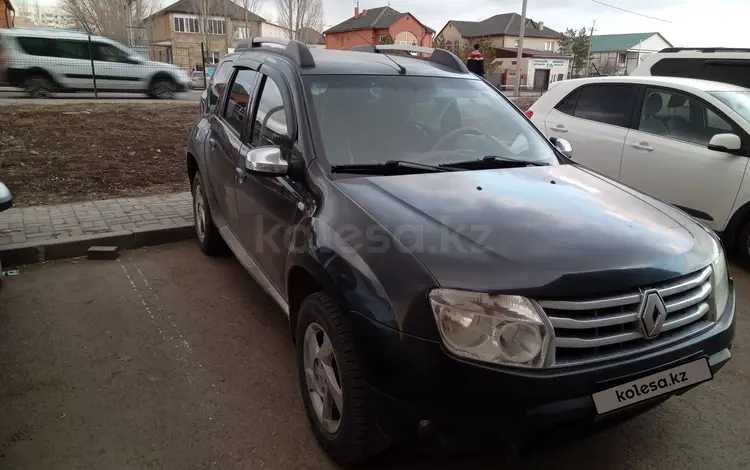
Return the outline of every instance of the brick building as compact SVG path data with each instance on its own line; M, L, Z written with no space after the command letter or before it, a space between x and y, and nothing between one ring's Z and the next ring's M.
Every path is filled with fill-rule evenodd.
M239 39L260 35L262 23L264 19L229 0L219 0L208 3L210 10L201 14L196 11L195 2L191 0L181 0L144 19L150 44L150 55L153 60L172 63L187 69L198 68L201 62L201 43L203 42L207 62L212 64L234 47ZM247 17L247 27L244 25Z
M401 13L389 7L382 7L359 11L359 7L355 7L354 16L336 25L324 32L325 36L327 49L348 50L356 46L382 43L389 36L394 39L395 43L431 47L434 31L419 21L410 13Z

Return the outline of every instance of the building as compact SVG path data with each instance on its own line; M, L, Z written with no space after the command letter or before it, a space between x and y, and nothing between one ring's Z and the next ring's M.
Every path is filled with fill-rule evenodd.
M325 37L321 33L314 29L309 27L303 27L298 31L297 35L297 39L302 42L306 44L310 48L326 48L326 42Z
M208 64L218 63L219 58L234 48L239 39L261 35L261 26L266 20L229 0L219 0L207 3L210 11L200 12L196 10L194 0L180 0L143 20L145 25L150 43L150 55L153 60L173 63L187 69L194 69L202 67L201 58L201 42Z
M9 0L0 0L0 28L10 28L14 26L15 11L13 6Z
M672 46L660 33L656 32L642 33L599 35L592 36L591 48L593 71L603 75L626 75L631 73L641 62L645 56Z
M276 24L264 21L260 26L260 36L267 37L290 38L290 31L289 29Z
M355 7L354 16L324 31L326 49L349 50L357 46L382 43L387 41L390 36L396 44L415 45L428 47L432 45L434 30L428 27L415 18L411 13L401 13L389 7L382 7L359 11L359 7Z
M482 21L449 21L436 36L436 40L448 45L454 51L460 51L470 47L481 38L489 38L496 49L496 70L487 77L493 84L504 86L514 85L517 63L517 57L522 16L515 13L507 13L493 16ZM551 82L567 79L570 57L560 53L559 40L562 34L547 27L542 22L527 18L525 25L521 66L521 86L525 89L546 90Z
M42 27L68 29L75 28L76 24L74 17L68 13L63 8L56 6L48 6L40 5L38 2L30 3L29 0L22 2L16 2L15 8L16 12L16 19L23 18L23 25L33 25ZM22 26L17 21L15 26Z

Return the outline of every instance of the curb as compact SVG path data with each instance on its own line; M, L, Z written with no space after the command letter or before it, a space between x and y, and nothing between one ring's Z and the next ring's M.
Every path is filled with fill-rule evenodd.
M88 249L94 245L116 246L121 250L133 249L170 243L192 239L195 235L193 223L185 223L178 226L153 229L139 229L80 236L34 242L29 242L0 248L0 255L3 265L23 265L67 258L86 256Z

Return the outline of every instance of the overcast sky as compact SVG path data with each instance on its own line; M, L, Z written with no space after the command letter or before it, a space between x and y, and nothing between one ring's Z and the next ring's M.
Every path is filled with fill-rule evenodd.
M647 32L660 32L675 46L701 46L750 47L750 34L743 23L750 17L750 0L601 0L606 3L671 22L666 23L619 11L596 3L590 0L528 0L527 16L561 32L568 28L591 27L592 22L596 20L596 34ZM391 0L391 7L399 11L413 13L416 18L438 31L450 20L481 20L500 13L521 12L522 0ZM353 16L354 0L324 0L326 21L330 26ZM360 9L371 8L387 5L387 0L360 0ZM273 0L266 0L265 10L273 15Z

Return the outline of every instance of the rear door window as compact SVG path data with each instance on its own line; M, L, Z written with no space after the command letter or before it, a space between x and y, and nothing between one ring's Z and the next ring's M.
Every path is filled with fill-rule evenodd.
M719 60L713 61L709 60L704 63L699 72L697 78L741 86L746 88L750 88L750 61L746 60Z
M75 59L83 59L88 60L90 59L89 48L89 43L82 41L62 40L56 42L56 47L55 56L60 58Z
M580 89L574 112L574 116L584 119L622 127L627 127L630 122L636 94L636 86L624 84L608 84L606 85L594 85L586 86Z

